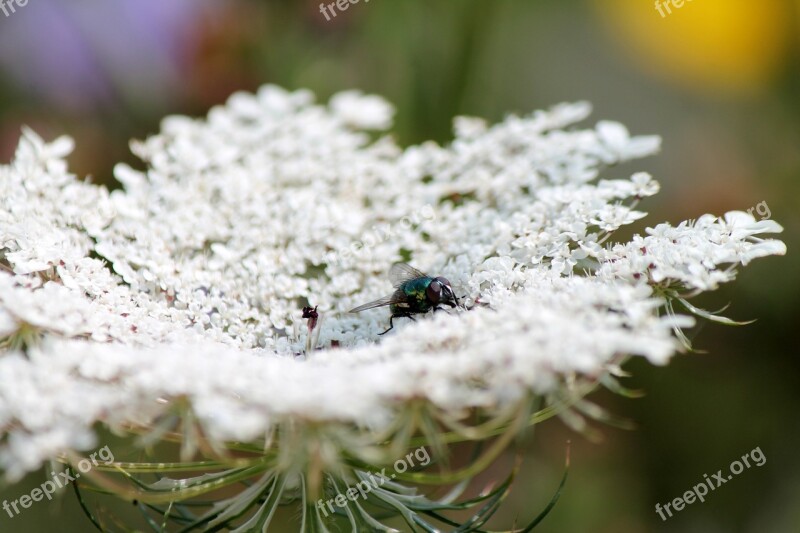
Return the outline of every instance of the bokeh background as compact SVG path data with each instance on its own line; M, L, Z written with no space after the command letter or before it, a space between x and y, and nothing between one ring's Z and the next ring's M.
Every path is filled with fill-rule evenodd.
M355 88L384 95L397 106L395 135L402 144L451 139L451 117L464 113L499 120L509 113L525 113L564 101L589 100L595 105L592 120L619 119L635 133L663 135L662 154L612 171L616 176L647 169L662 183L662 193L644 204L649 224L753 207L765 201L771 217L784 226L789 255L757 261L743 270L737 282L696 302L709 310L732 304L725 314L739 320L759 319L739 329L709 323L691 333L696 348L705 352L679 356L665 369L632 360L630 386L647 392L641 400L598 395L596 401L638 425L633 432L600 425L601 440L594 442L572 433L559 420L541 424L522 447L527 460L511 497L491 525L498 530L533 518L550 498L562 474L567 439L572 439L570 477L560 501L537 532L800 532L800 341L800 271L797 252L800 224L800 2L793 0L686 0L682 7L658 8L650 0L371 0L362 0L328 22L315 1L107 0L103 2L36 0L0 16L0 161L9 162L24 124L50 139L66 133L77 140L70 167L78 175L114 188L113 165L121 160L139 166L128 150L128 140L157 132L161 118L169 114L201 115L236 90L253 90L265 83L313 90L321 101L343 89ZM12 519L0 513L0 531L65 531L92 530L70 494L60 502L38 504ZM655 503L665 504L758 446L767 458L766 465L748 470L665 522L655 513ZM44 480L41 472L19 485L0 489L0 499L16 499ZM513 457L509 455L485 479L504 475Z

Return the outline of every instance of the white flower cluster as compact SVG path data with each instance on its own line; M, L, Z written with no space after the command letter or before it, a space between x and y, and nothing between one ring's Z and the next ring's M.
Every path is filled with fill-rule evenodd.
M622 125L604 121L589 129L570 128L591 112L587 103L564 105L490 126L475 118L456 119L456 139L446 148L430 143L405 149L371 132L389 127L393 110L383 99L354 92L337 95L328 106L314 104L311 93L266 86L255 95L237 94L202 120L178 117L164 119L161 133L132 146L147 170L118 165L114 173L124 188L110 192L69 175L64 160L72 145L66 138L48 144L26 130L12 164L0 167L0 343L0 466L15 479L63 449L92 447L92 425L149 424L174 398L188 399L206 434L216 440L258 441L285 419L344 423L370 430L386 426L407 401L423 399L454 415L476 407L497 409L530 393L551 393L576 376L602 376L627 355L641 355L661 365L680 347L671 330L692 323L685 317L665 315L655 285L707 290L733 277L733 268L756 257L785 253L783 242L758 238L757 234L782 230L775 222L756 222L746 213L730 213L722 220L709 216L673 228L663 224L626 244L605 244L615 230L646 215L633 208L638 200L656 193L659 185L643 172L626 179L597 179L608 166L658 151L658 137L631 137ZM394 332L379 338L389 319L386 308L349 315L346 309L392 292L385 271L402 258L433 274L447 276L466 307L410 321L398 318ZM305 353L307 331L301 308L318 305L316 351ZM363 235L392 224L392 237L363 245ZM346 249L357 241L364 249L326 263L332 251ZM433 206L433 215L396 224L423 206Z

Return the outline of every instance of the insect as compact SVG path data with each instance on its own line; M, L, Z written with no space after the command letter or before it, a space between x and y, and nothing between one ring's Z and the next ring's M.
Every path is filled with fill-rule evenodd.
M459 303L449 281L443 277L432 277L405 263L395 263L389 271L389 277L396 290L393 294L352 309L348 312L354 313L373 308L389 305L391 313L390 320L390 327L379 335L382 335L393 329L393 319L403 317L414 320L413 315L439 309L439 305L445 304L455 308Z
M313 307L307 306L302 309L302 319L308 319L308 326L309 332L315 328L320 314L316 311L318 306Z

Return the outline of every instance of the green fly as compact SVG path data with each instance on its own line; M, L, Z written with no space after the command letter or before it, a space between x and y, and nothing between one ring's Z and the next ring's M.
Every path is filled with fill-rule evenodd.
M373 308L389 305L391 314L390 319L390 327L379 335L382 335L393 329L393 319L403 317L414 320L413 315L439 309L441 304L455 308L459 303L449 281L443 277L432 277L405 263L395 263L389 271L389 277L395 288L395 292L388 296L362 305L352 309L348 312L354 313Z

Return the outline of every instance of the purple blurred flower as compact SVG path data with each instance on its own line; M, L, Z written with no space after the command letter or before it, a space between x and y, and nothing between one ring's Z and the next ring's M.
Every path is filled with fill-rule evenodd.
M8 17L0 17L0 67L23 88L51 101L61 107L79 109L111 103L120 99L130 103L168 100L181 90L181 76L187 65L193 32L197 25L213 9L211 0L118 0L99 2L48 0L38 0L21 7Z

